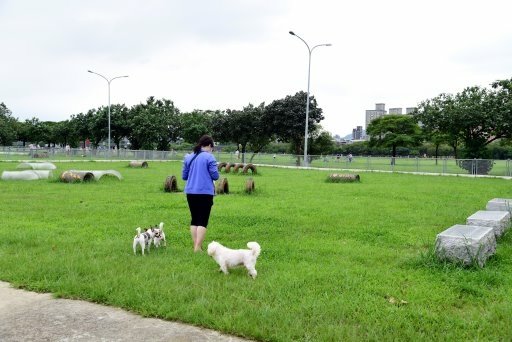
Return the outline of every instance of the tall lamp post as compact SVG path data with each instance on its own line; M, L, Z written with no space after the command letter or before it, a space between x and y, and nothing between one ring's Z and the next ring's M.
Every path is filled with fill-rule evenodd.
M310 93L310 80L311 58L312 52L316 47L323 46L330 46L333 44L321 44L315 45L311 49L304 39L299 36L292 31L289 31L289 35L290 34L300 39L306 46L308 50L309 55L308 72L307 97L306 110L305 135L304 142L304 166L307 166L308 162L307 161L307 150L308 130L309 113Z
M110 99L110 86L111 82L115 79L129 77L127 76L117 76L110 79L100 74L90 70L87 71L90 73L95 74L101 77L107 81L108 85L108 156L110 156L111 138L111 121L110 106L111 108Z

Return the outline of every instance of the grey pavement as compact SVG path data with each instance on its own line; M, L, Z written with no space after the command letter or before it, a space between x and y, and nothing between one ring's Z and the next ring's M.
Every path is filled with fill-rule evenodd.
M217 332L180 323L151 318L145 318L121 309L78 300L60 299L53 298L51 294L43 294L12 288L9 283L0 281L0 341L4 342L19 341L153 341L216 341L228 342L248 341L235 337L221 334Z

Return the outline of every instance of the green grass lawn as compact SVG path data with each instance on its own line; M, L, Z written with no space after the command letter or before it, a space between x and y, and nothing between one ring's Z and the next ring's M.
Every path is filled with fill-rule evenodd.
M258 277L253 281L244 269L235 269L227 277L218 271L218 265L205 253L194 254L188 226L189 214L184 193L164 193L163 187L166 176L176 175L180 190L184 187L181 177L181 162L150 162L147 169L127 168L128 162L56 162L55 179L35 181L0 181L1 224L0 229L0 279L21 288L54 293L57 297L78 298L123 308L147 316L185 322L249 338L268 341L415 340L511 340L512 333L512 233L499 239L497 251L484 268L465 268L436 261L431 255L436 235L454 224L463 224L468 216L485 208L487 201L496 197L512 198L511 180L462 177L423 176L391 173L360 173L361 183L326 183L330 171L285 169L260 167L254 177L255 193L243 193L247 176L227 174L231 194L216 196L206 241L216 240L231 248L244 248L248 241L258 241L263 249L257 264ZM168 247L155 250L145 257L133 255L132 242L136 227L154 225L164 221ZM57 181L59 173L68 169L87 170L113 169L121 172L124 180L105 178L97 182L68 184ZM0 170L15 170L17 163L1 162Z

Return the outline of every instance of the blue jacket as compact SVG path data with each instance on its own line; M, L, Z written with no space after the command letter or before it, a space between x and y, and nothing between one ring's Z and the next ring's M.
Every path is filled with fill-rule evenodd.
M215 190L213 181L218 179L219 175L217 167L217 162L213 154L206 152L200 152L195 159L191 162L195 155L193 152L185 156L182 171L182 179L187 181L184 191L187 194L202 194L215 195Z

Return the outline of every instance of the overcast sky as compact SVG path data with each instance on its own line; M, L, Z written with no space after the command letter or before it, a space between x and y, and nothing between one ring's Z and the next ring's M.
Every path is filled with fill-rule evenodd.
M111 102L131 106L145 101L150 96L169 99L183 112L199 109L240 109L249 104L269 103L307 89L308 51L304 43L288 33L291 29L311 46L330 42L332 46L315 48L312 54L310 91L324 111L323 128L334 134L347 135L358 125L365 126L365 110L374 108L376 103L386 103L386 109L397 107L413 107L423 100L445 93L458 93L468 86L488 87L492 81L512 78L512 1L508 0L360 0L356 1L300 0L58 0L0 0L0 98L19 120L36 117L44 121L61 121L108 103L108 86L105 80L86 71L91 70L110 78L126 74L130 77L113 80L111 84Z

